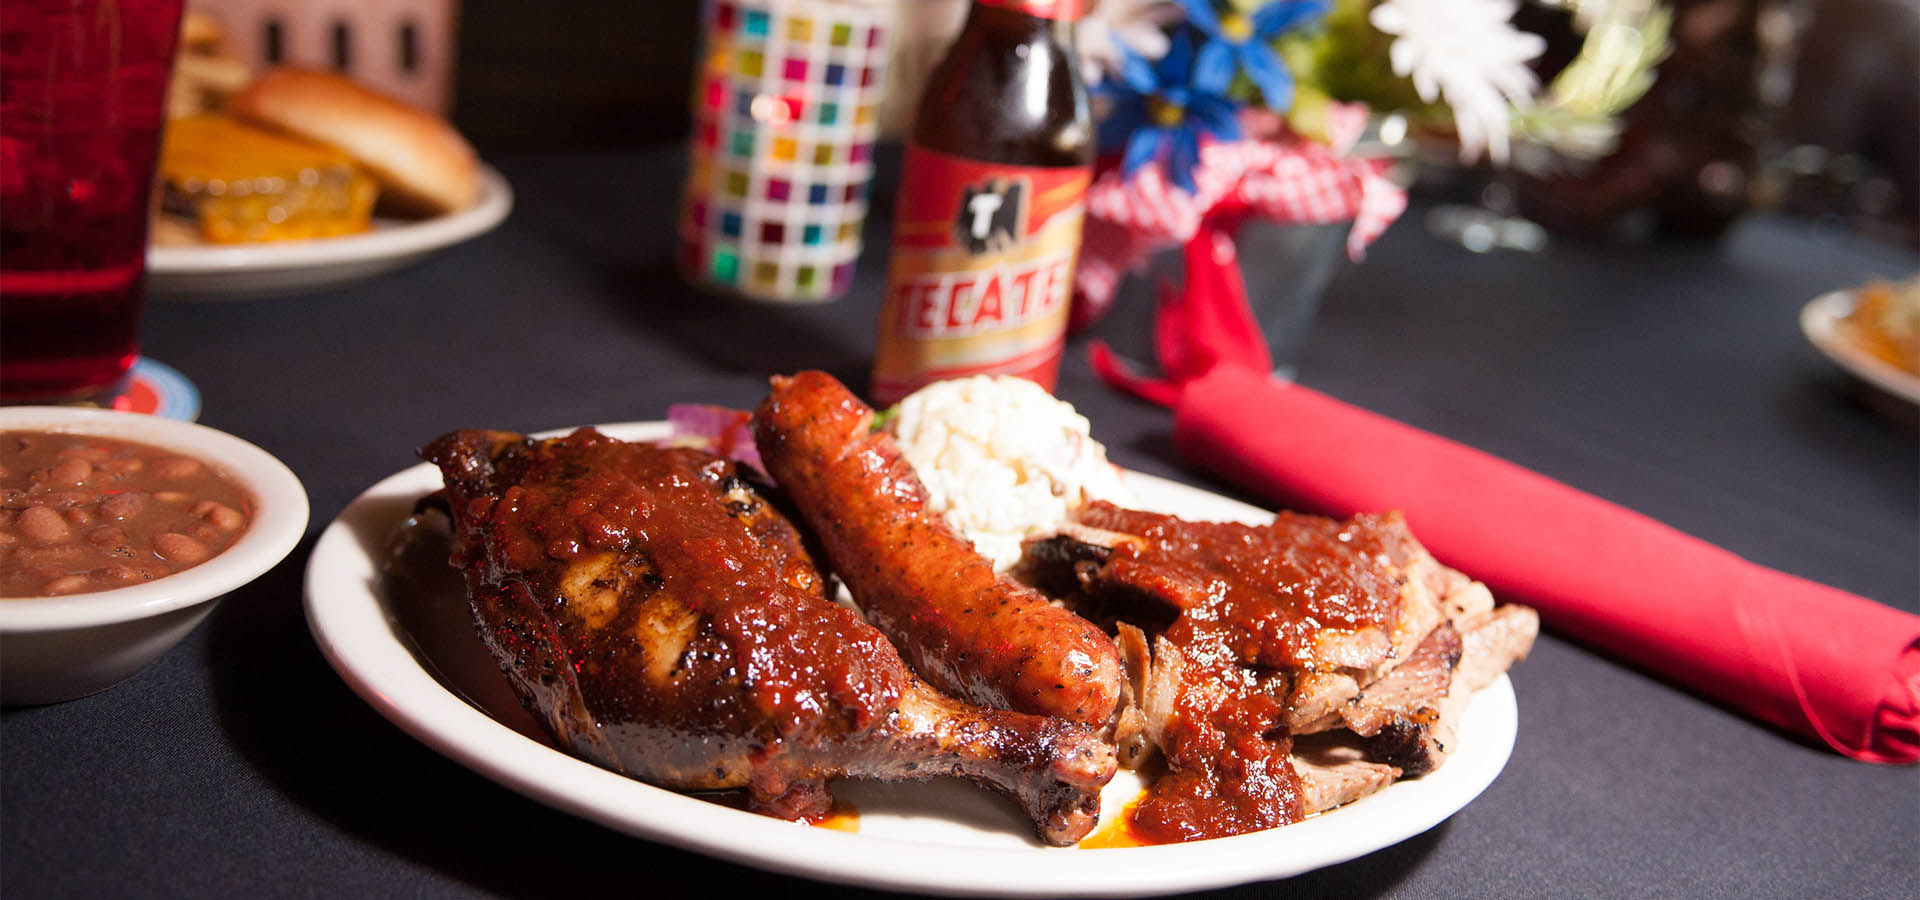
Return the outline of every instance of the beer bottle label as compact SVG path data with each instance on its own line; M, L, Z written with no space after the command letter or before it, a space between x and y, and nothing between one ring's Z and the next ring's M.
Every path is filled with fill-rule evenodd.
M983 162L909 145L898 197L888 287L881 313L871 392L876 403L886 406L934 380L978 374L1010 374L1028 378L1051 390L1057 374L1071 298L1073 268L1080 244L1084 197L1091 171L1083 167L1035 167Z

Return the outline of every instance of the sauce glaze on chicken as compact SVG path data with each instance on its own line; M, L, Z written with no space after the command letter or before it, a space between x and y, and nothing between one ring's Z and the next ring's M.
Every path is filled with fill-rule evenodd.
M1178 842L1233 835L1284 825L1439 765L1459 703L1474 685L1454 686L1463 646L1455 625L1479 627L1492 606L1484 588L1433 561L1396 514L1364 515L1346 521L1282 512L1266 525L1197 522L1095 502L1079 511L1073 529L1029 545L1026 571L1091 616L1113 623L1133 674L1135 703L1123 712L1118 729L1123 750L1137 739L1158 753L1165 768L1130 814L1134 836L1146 843ZM1533 635L1528 619L1498 632L1522 656ZM1304 761L1296 738L1337 732L1341 747L1319 737Z
M1093 730L1066 721L969 706L937 694L915 678L885 638L851 611L828 600L825 580L792 524L742 477L734 463L700 451L622 442L583 428L565 437L537 441L506 432L455 431L429 444L420 455L442 468L457 547L452 562L464 573L478 630L521 699L567 749L602 766L666 787L695 790L745 788L752 809L789 819L821 816L832 806L827 779L848 776L901 780L956 774L1007 794L1023 807L1046 842L1071 844L1097 821L1100 790L1115 772L1112 750Z

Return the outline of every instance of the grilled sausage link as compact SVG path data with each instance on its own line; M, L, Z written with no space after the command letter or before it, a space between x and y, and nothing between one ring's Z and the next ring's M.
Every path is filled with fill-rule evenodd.
M1033 590L1002 576L930 506L926 489L889 434L870 430L874 411L826 372L809 371L771 379L772 391L754 415L756 442L766 468L818 535L826 555L870 621L892 640L919 675L943 691L975 703L1105 726L1114 713L1121 691L1122 667L1114 644L1100 629Z

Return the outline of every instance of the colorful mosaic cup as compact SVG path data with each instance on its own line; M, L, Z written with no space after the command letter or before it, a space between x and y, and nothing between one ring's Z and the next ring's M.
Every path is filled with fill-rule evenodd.
M680 217L680 267L690 280L768 301L825 301L842 295L851 284L872 171L893 15L890 5L863 0L709 0L703 4L704 45L694 88L690 158Z

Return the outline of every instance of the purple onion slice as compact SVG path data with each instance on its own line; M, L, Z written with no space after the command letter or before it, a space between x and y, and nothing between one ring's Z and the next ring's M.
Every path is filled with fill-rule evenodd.
M674 445L697 447L765 472L753 436L750 411L708 404L671 404L666 413L671 432L668 442Z

